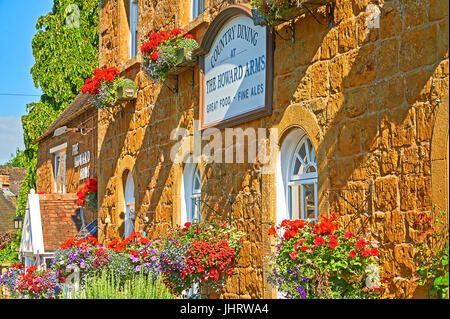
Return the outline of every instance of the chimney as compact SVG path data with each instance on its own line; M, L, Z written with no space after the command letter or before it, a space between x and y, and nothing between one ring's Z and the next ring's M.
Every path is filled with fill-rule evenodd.
M3 189L9 189L10 181L9 175L0 175L0 188Z

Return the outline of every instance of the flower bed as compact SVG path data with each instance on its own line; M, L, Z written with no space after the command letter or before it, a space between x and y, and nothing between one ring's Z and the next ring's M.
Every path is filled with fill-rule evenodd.
M124 240L117 238L106 245L99 243L96 238L91 235L84 239L76 241L72 238L63 243L55 255L53 263L47 272L35 273L36 268L30 267L25 274L22 266L13 265L6 274L0 278L0 284L7 286L14 296L27 296L27 298L56 298L60 284L75 282L83 289L90 278L99 278L106 272L112 275L118 286L122 286L137 275L143 275L156 282L162 280L168 289L175 295L181 295L183 291L192 287L194 283L202 283L202 286L216 289L223 285L225 278L233 272L233 264L241 247L241 240L243 233L236 231L225 223L217 221L202 223L186 223L182 229L178 226L172 229L166 238L152 241L146 238L139 232L134 232Z
M198 43L189 33L182 37L183 29L172 29L169 33L165 31L161 31L157 33L152 32L149 37L150 41L146 43L141 47L141 51L145 60L144 67L149 77L156 81L163 81L167 79L170 72L179 69L179 72L183 70L185 65L190 65L193 61L189 54L194 49L198 47Z
M349 231L345 232L339 223L339 215L334 214L329 218L321 217L320 223L316 224L300 220L290 221L285 219L279 227L270 229L269 234L277 236L278 240L277 249L275 254L267 257L266 262L269 269L266 273L268 282L274 286L288 298L369 298L379 296L382 291L378 266L378 251L376 242L364 237L356 236Z
M14 263L8 270L8 271L0 276L0 285L5 285L8 289L9 297L14 298L39 299L48 299L53 298L58 295L61 291L60 283L55 272L47 270L39 270L37 266L31 266L25 272L25 267L19 263Z

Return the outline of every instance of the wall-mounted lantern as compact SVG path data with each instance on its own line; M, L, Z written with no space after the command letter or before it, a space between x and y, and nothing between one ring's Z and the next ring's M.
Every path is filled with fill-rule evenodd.
M23 218L21 216L17 216L13 219L14 221L14 228L17 230L22 229L23 225Z

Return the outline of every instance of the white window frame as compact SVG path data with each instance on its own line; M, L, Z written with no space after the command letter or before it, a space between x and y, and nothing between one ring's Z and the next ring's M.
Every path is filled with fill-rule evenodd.
M201 187L201 179L199 170L198 165L191 163L186 163L183 172L181 188L181 197L182 201L181 206L181 225L183 225L187 222L192 222L201 220L200 209ZM200 188L195 188L196 180Z
M129 50L130 59L136 56L137 54L137 43L138 21L138 0L129 0L129 25L130 29L129 36L129 41L130 45Z
M302 174L298 175L293 172L297 154L303 144L309 139L305 132L301 128L296 128L289 133L285 138L280 148L276 166L275 187L276 185L276 224L279 225L283 219L305 219L304 209L301 209L299 216L292 216L292 201L290 189L294 186L298 185L302 189L307 184L314 184L314 198L315 218L309 218L313 220L318 218L318 189L317 182L318 178L315 151L310 143L313 153L314 151L314 164L315 172ZM304 208L304 203L300 203L300 207Z
M200 212L200 208L201 186L201 179L199 169L197 164L194 173L192 177L192 191L190 196L191 200L191 209L188 218L190 222L197 221L199 221L201 217ZM195 188L196 182L198 182L199 188Z
M205 9L204 6L204 0L191 0L191 21L198 17L199 16L203 13Z
M125 214L124 223L124 238L127 238L131 233L131 232L135 231L134 227L135 217L135 189L134 180L131 171L129 171L127 177L125 184L124 191L124 210Z
M54 173L55 193L61 193L66 194L66 167L67 159L66 161L67 156L66 151L67 147L67 143L62 144L50 149L50 153L54 155ZM60 161L58 165L58 160Z
M287 192L286 196L288 200L289 218L290 220L299 219L306 220L308 219L317 220L318 216L318 195L317 182L318 178L317 171L317 166L315 153L311 141L305 134L300 140L297 145L291 156L291 160L288 173L289 178L287 185ZM307 218L305 208L306 203L302 201L305 197L304 193L305 185L309 184L312 184L314 188L314 218ZM295 186L300 187L300 199L299 199L300 212L294 215L293 206L292 191ZM302 168L306 171L310 167L314 167L314 172L298 174L294 170L297 159L301 162L300 171ZM299 153L302 146L305 146L305 154L307 158L305 162L300 156Z

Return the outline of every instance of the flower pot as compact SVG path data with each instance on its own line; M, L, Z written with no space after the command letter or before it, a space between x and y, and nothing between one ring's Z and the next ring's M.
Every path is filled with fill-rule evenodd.
M189 69L193 68L197 61L191 54L192 50L188 50L184 48L178 48L177 51L177 64L167 73L170 75L177 75L186 70Z
M135 99L137 96L137 87L134 81L133 81L129 79L123 79L122 81L118 83L117 92L117 99L120 100L128 100Z

